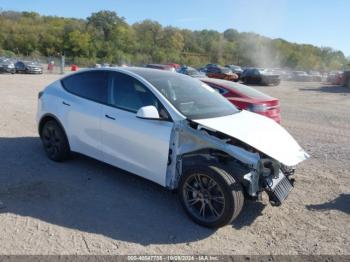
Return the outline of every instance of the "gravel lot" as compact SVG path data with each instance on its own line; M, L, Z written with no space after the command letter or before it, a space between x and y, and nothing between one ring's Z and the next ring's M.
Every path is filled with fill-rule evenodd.
M295 188L286 202L279 208L268 206L266 199L261 203L247 202L244 210L233 224L217 230L205 229L191 222L182 210L175 195L155 184L83 156L74 156L72 160L60 164L49 161L44 154L36 131L35 120L37 94L43 87L59 77L58 75L0 75L0 250L0 254L268 254L350 254L350 89L319 83L302 83L286 82L277 87L255 87L281 100L283 124L311 155L311 159L302 163L297 170Z

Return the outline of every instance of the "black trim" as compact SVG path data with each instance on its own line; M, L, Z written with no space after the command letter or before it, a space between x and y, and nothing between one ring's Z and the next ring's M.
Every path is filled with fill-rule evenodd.
M66 106L72 106L64 101L62 101L62 104Z
M137 118L147 120L153 120L162 121L162 119L160 118L148 118L144 117L136 116Z
M117 118L113 117L112 117L107 114L105 114L105 117L109 119L114 120Z

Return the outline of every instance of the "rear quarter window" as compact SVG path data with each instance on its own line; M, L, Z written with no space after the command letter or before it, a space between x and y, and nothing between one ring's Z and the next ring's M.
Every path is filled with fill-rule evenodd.
M102 103L107 103L108 77L108 71L92 71L88 72L78 73L68 77L61 80L63 87L69 92L78 96L91 100Z

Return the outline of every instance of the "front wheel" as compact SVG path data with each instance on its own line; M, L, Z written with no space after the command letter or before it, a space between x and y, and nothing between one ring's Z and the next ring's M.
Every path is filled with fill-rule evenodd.
M230 223L238 216L242 209L244 202L244 197L241 185L235 178L224 170L216 166L193 166L185 171L180 181L178 191L180 201L186 212L192 220L201 225L206 227L215 228L221 227Z

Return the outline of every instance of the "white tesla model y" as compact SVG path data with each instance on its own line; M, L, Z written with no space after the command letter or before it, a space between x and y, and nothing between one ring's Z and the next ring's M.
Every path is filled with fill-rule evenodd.
M172 190L177 190L181 202L186 212L195 222L208 227L219 227L227 224L237 217L243 206L245 197L258 199L262 192L266 191L272 204L279 206L292 190L294 167L300 162L308 158L307 154L284 128L269 118L251 112L239 110L221 95L199 80L177 73L145 68L107 68L80 71L65 77L52 83L39 93L37 120L39 133L47 156L54 161L62 161L68 159L71 151L80 153L110 164L155 182Z

